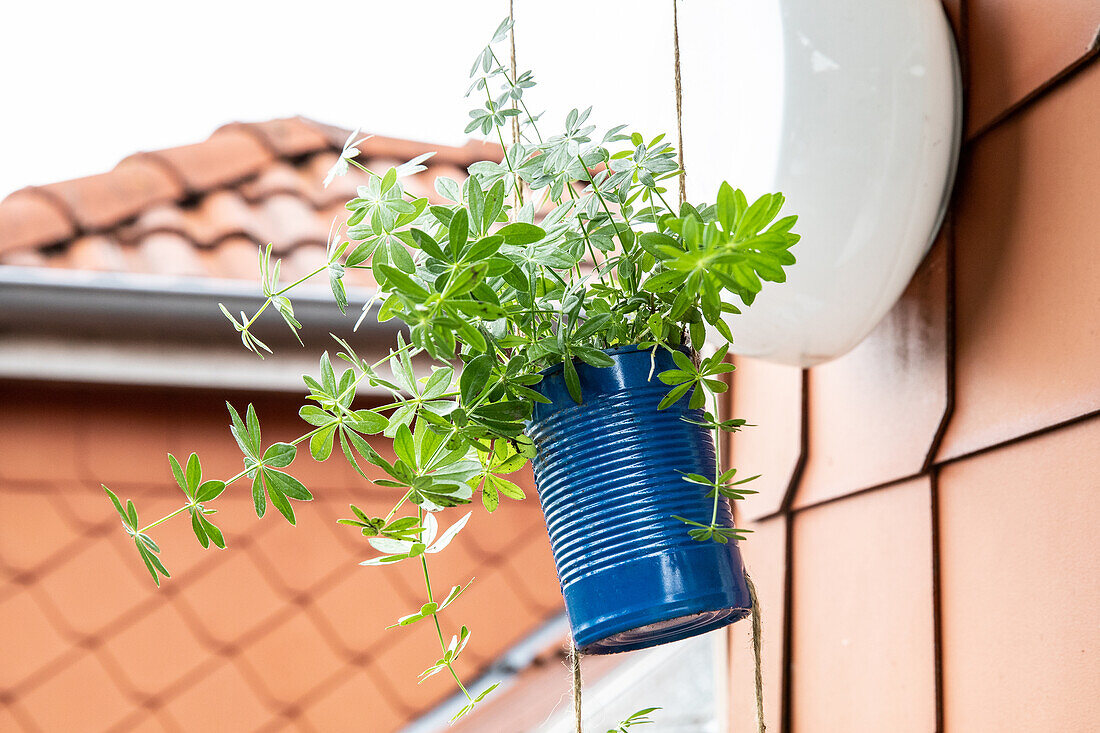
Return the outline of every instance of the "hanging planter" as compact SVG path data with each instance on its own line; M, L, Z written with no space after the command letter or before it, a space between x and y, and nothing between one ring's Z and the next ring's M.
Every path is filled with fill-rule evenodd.
M654 375L677 368L670 354L626 347L603 350L615 363L602 369L579 362L576 366L583 401L578 405L569 393L562 364L546 370L537 390L552 402L536 405L528 430L538 452L532 464L575 643L583 653L604 654L640 649L697 635L738 621L752 610L741 558L736 543L697 542L691 538L679 516L701 524L710 523L714 506L705 486L683 480L683 475L713 473L716 452L711 432L701 425L703 409L689 409L686 395L664 410L656 409L670 389ZM718 504L719 525L733 529L730 507L724 498Z
M299 413L308 428L291 442L264 442L256 409L230 410L231 431L242 453L244 469L223 479L205 478L198 456L168 462L185 498L183 506L144 526L133 504L107 493L153 580L169 576L150 531L176 516L188 517L202 547L226 545L210 505L235 482L247 483L259 518L271 507L293 524L296 502L313 498L290 465L306 448L315 461L344 460L367 481L398 495L393 507L350 507L353 517L339 520L362 534L374 554L361 565L417 564L424 580L425 602L392 623L405 628L426 620L440 643L439 657L425 660L422 678L446 673L465 699L455 718L470 712L496 685L475 692L464 685L456 665L471 637L449 608L469 586L433 587L428 565L466 525L476 500L491 514L503 499L525 500L523 488L508 478L532 461L576 646L587 653L604 654L648 647L720 628L753 612L755 639L759 628L728 502L751 493L717 455L718 437L745 424L718 414L732 332L725 317L752 303L766 282L783 282L794 257L796 216L782 216L783 194L765 194L750 203L743 192L723 182L710 202L670 204L668 187L681 172L675 149L661 135L647 139L618 125L599 135L586 110L570 110L559 134L542 133L525 103L531 73L508 74L492 47L506 39L512 22L505 21L476 59L471 93L484 93L467 128L500 138L509 126L514 140L500 159L473 162L464 181L437 177L433 202L402 180L423 170L428 154L375 172L360 163L356 134L349 137L329 179L358 167L367 177L349 202L346 232L334 231L324 259L310 275L284 286L270 245L259 254L264 301L252 316L222 308L246 347L260 355L269 349L251 330L262 312L277 313L296 334L300 328L289 292L314 276L326 277L338 308L350 306L342 278L349 269L369 270L379 287L362 316L400 320L409 328L387 355L372 363L339 337L337 359L324 353ZM723 342L713 355L697 359L709 327ZM355 409L356 392L387 395L376 408ZM379 435L393 443L383 456L365 436Z

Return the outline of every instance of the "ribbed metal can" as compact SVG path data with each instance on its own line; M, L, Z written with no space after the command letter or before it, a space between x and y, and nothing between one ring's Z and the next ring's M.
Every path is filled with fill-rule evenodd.
M655 353L627 347L604 350L616 363L604 369L577 363L583 402L578 405L568 393L561 364L545 371L543 381L535 388L552 402L536 405L527 430L538 451L532 466L576 646L588 654L604 654L640 649L697 635L741 620L752 610L741 558L736 543L697 542L688 536L689 527L674 515L708 524L714 507L706 488L683 480L682 473L714 474L715 450L710 430L684 420L700 420L703 410L689 410L686 397L661 412L656 408L670 388L657 380L658 373L675 367L671 355L660 349ZM720 498L718 523L733 527L729 504Z

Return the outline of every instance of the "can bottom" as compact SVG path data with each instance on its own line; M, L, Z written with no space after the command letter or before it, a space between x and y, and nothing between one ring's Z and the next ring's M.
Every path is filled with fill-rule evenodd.
M740 557L735 544L699 543L692 541L690 546L664 549L649 556L635 557L581 577L562 588L576 646L587 654L607 654L636 650L683 639L723 627L749 616L751 603Z
M745 609L723 609L721 610L695 613L652 623L617 633L591 644L581 651L588 654L608 654L642 649L657 645L681 640L720 628L744 618L750 612Z

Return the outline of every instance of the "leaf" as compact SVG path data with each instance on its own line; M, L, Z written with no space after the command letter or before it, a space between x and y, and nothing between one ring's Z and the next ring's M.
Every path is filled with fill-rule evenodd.
M460 393L463 404L469 405L474 402L484 389L491 373L495 358L487 354L483 354L474 358L464 367L460 377Z
M501 683L495 683L481 692L474 700L475 703L482 701L485 697L495 690L499 685Z
M568 358L563 362L564 376L569 394L577 404L582 404L582 399L580 381L576 368L571 359Z
M454 253L458 253L462 252L468 239L469 231L468 215L465 208L458 208L451 219L448 230L448 234L451 251Z
M192 528L196 537L204 549L208 548L210 540L201 521L199 512L191 511Z
M131 523L117 495L104 485L100 484L109 497L117 512L125 525L130 527L136 529Z
M677 369L667 370L658 374L658 379L666 385L674 385L683 383L694 379L693 375L687 372Z
M385 277L389 284L395 288L404 295L412 298L418 302L422 302L426 300L430 297L430 293L420 285L413 280L410 276L401 270L386 264L378 264L377 267Z
M723 182L719 188L717 199L717 209L718 219L724 231L728 233L732 233L738 213L736 207L734 192L732 188L728 182Z
M263 472L267 478L268 489L274 489L280 493L300 501L308 501L313 499L312 495L304 485L299 480L288 474L280 471L268 469L264 469Z
M219 548L224 549L226 545L223 534L217 526L200 514L199 517L205 532L211 541Z
M262 470L257 472L253 479L252 490L252 494L254 505L254 509L258 517L262 518L266 511L266 500L262 477Z
M330 457L333 446L334 435L337 428L338 424L334 422L313 434L310 439L310 452L315 461L325 461Z
M326 425L336 420L335 416L315 405L305 405L299 411L299 416L308 423L315 426L319 426Z
M602 329L611 317L611 313L599 313L588 317L573 335L574 339L579 340L587 339L593 336Z
M438 553L447 547L454 538L466 525L473 512L467 512L464 516L453 524L436 539L425 551L427 553Z
M189 493L198 487L201 480L201 465L198 457L196 453L191 453L188 460L186 468L186 480Z
M680 350L677 349L672 351L673 360L678 368L686 372L694 374L697 371L693 363L689 357Z
M490 479L495 489L509 498L516 500L522 500L526 498L525 493L520 486L513 482L496 475L492 475Z
M499 505L499 493L490 481L486 480L482 487L482 501L486 510L491 513L495 511Z
M586 363L594 367L603 368L614 366L615 362L612 358L603 352L597 349L589 347L574 345L571 349L572 353Z
M532 224L521 222L514 222L499 229L495 233L503 237L505 242L510 245L525 245L534 243L540 241L546 236L546 232L542 228Z
M681 272L671 271L666 271L650 277L643 283L642 288L647 291L655 293L664 293L669 292L683 283L686 278L685 274Z
M384 430L388 426L389 421L385 416L370 410L362 409L354 412L355 420L347 422L348 426L352 429L360 433L367 434L375 434Z
M450 386L453 379L453 368L448 367L436 368L426 382L424 388L422 395L423 399L430 399L435 398L445 393Z
M289 501L286 496L278 491L270 489L270 484L268 494L272 504L284 517L291 525L296 525L296 519L294 511Z
M658 406L658 410L663 410L675 403L686 394L687 390L692 387L693 382L687 382L675 387L668 393Z
M273 444L264 452L262 460L265 465L276 467L284 467L289 465L294 459L296 455L296 448L293 444L279 442Z
M204 482L199 486L195 496L195 500L200 503L210 501L218 497L225 489L226 485L223 481L217 480L209 480Z
M259 460L259 448L254 446L249 431L237 412L229 402L225 402L231 417L231 433L242 451L245 455Z
M261 439L261 431L254 405L250 403L247 408L246 413L246 423L249 436L254 450L257 454L260 452L262 444Z
M177 459L170 452L168 455L172 473L177 483L187 496L191 496L184 473Z
M394 437L394 450L397 456L410 468L415 470L417 466L416 453L412 433L407 425L402 425L398 429Z

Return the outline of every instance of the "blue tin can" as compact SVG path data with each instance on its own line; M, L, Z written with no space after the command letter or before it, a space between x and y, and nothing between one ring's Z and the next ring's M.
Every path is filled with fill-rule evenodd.
M655 354L632 346L604 350L616 363L603 369L577 362L583 401L578 405L568 393L561 364L544 371L543 381L534 387L552 402L536 405L527 431L538 451L532 466L576 647L588 654L606 654L640 649L683 639L728 625L748 615L752 608L737 544L690 539L687 526L673 515L709 524L713 506L705 487L682 480L682 473L714 474L715 451L711 431L682 419L700 420L703 410L689 410L687 397L659 412L657 406L670 388L657 380L658 373L675 367L670 354L659 349ZM719 523L732 528L733 520L727 500L719 498Z

